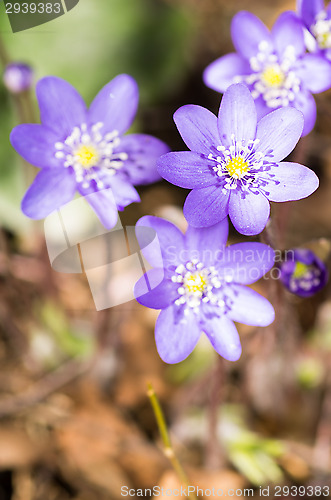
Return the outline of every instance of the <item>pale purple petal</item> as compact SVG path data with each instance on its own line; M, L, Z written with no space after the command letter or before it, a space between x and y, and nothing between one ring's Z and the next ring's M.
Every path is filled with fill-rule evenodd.
M217 353L219 354L224 358L230 361L236 361L240 358L242 350L239 335L233 322L225 315L220 316L222 317L214 316L210 318L203 324L203 329Z
M42 219L63 205L72 200L76 189L76 184L75 177L70 173L68 169L52 169L45 168L37 175L32 184L26 193L22 201L22 210L24 214L33 219Z
M217 183L218 182L217 178L212 170L212 162L198 154L190 151L185 151L183 152L171 152L161 157L158 161L158 170L161 176L169 182L180 187L189 189L206 187Z
M128 180L121 175L117 174L112 176L108 179L110 188L112 189L114 198L116 202L117 206L119 210L123 210L127 206L134 202L141 202L140 197L138 193Z
M216 264L217 269L220 277L226 278L230 282L232 281L238 283L247 284L251 284L258 280L264 275L273 267L274 263L275 254L274 250L270 247L261 243L249 242L244 242L228 246Z
M256 138L260 141L257 147L257 150L265 154L270 154L272 161L279 162L291 153L301 136L304 124L304 119L302 114L293 107L287 107L278 109L268 114L258 122Z
M206 227L211 226L223 220L228 215L228 209L229 193L223 194L221 188L218 186L212 186L201 189L194 189L187 197L183 209L184 215L190 225L197 227Z
M266 115L269 113L270 113L270 106L269 108L262 96L260 96L254 101L255 103L257 114L257 118L258 122Z
M209 65L208 65L203 74L203 78L205 85L219 92L224 93L230 85L234 83L235 77L252 73L248 61L236 53L230 53L216 60Z
M260 233L265 227L269 217L270 211L270 206L269 202L265 196L258 192L257 194L247 191L244 193L233 190L230 195L229 208L229 215L232 222L237 231L245 235L255 235Z
M300 56L305 52L305 48L303 26L301 21L294 12L288 11L282 13L277 19L271 31L271 36L273 40L275 49L281 61L285 57L286 57L289 46L293 47L296 56Z
M137 111L139 96L138 86L135 80L130 75L122 74L117 76L102 89L97 95L90 106L88 114L89 124L94 124L101 122L105 125L100 129L101 133L111 132L117 130L120 135L129 129L132 123Z
M189 226L185 234L185 240L186 248L188 249L190 258L197 258L207 266L213 266L217 260L220 259L224 251L228 236L229 228L227 216L224 220L210 227L202 228L196 228Z
M110 188L88 193L80 187L79 190L84 196L95 212L103 225L108 229L112 229L116 225L118 218L118 210L114 199L113 192Z
M324 0L298 0L298 11L303 20L309 29L314 22L316 15L324 9Z
M296 100L293 102L293 106L304 114L304 126L302 136L304 136L311 132L315 124L316 120L316 105L315 101L313 97L309 92L302 91L297 94Z
M164 278L164 269L151 269L143 276L137 282L134 289L134 294L137 301L146 307L156 309L166 309L178 296L178 284L172 282L170 278Z
M200 327L195 314L191 312L187 315L183 315L179 321L177 318L175 306L171 306L161 312L156 322L155 329L155 339L158 352L162 360L169 364L177 363L185 359L194 349L200 337Z
M279 165L272 167L269 173L274 176L265 188L270 194L266 195L270 201L283 202L295 200L299 200L308 196L314 192L319 187L319 179L313 171L302 165L296 163L286 162L281 162Z
M232 285L232 289L234 292L234 301L228 314L231 319L237 322L261 327L270 325L275 320L275 313L272 306L268 300L253 290L245 286L237 285Z
M12 131L10 137L11 144L20 155L28 162L35 166L40 168L61 167L63 162L55 157L55 143L58 142L58 135L51 130L41 125L35 124L23 124L15 127Z
M144 256L151 265L155 267L161 267L162 263L160 263L160 250L162 253L162 257L164 266L171 265L177 266L180 262L176 255L185 250L184 240L184 236L180 230L173 224L161 218L152 216L144 216L138 220L136 227L147 227L151 228L156 232L157 238L151 245L146 245L146 238L144 234L140 234L137 230L137 238L142 249L142 252Z
M130 180L131 184L135 185L148 184L159 181L161 177L157 170L157 161L160 156L163 155L169 151L169 147L162 141L152 136L143 134L131 134L121 138L120 144L116 150L118 152L124 152L128 154L128 160L124 161L123 169L127 174Z
M331 64L320 55L307 54L297 62L295 69L296 75L302 80L303 86L313 93L323 92L331 87Z
M267 28L258 17L246 11L241 11L233 17L231 28L231 32L233 43L236 49L244 58L248 59L256 55L259 51L259 46L261 42L267 42L271 49L272 45L270 35Z
M217 119L215 115L203 107L195 105L185 105L178 109L174 114L174 120L181 136L183 140L190 150L198 153L202 153L207 155L211 152L211 148L214 148L220 144L220 140L217 127Z
M254 140L256 135L257 117L256 109L253 98L250 92L246 86L242 84L235 84L230 86L224 95L220 106L218 118L218 128L221 139L223 145L228 146L232 144L232 136L234 136L236 141L245 141L246 143L250 140Z
M86 121L87 111L86 106L82 98L75 88L63 79L51 76L42 79L37 83L36 92L40 110L40 115L41 123L55 132L59 134L59 140L62 140L71 134L75 126L79 126Z

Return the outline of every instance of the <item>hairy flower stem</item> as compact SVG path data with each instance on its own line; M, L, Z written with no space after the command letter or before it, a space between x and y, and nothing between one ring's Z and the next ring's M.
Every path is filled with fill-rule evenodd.
M219 443L218 430L218 414L223 394L223 390L225 383L225 375L223 357L217 356L216 365L213 371L213 377L211 391L208 408L208 439L206 447L206 455L205 459L206 467L210 469L220 469L222 460Z
M36 121L34 106L30 90L26 90L19 93L13 93L9 91L10 95L20 123L35 123ZM3 41L0 36L0 63L4 68L11 63L10 57L5 46ZM22 160L23 163L26 180L27 185L30 185L36 174L36 170L34 167L24 160Z
M147 383L147 394L149 398L157 423L163 445L163 451L164 455L168 458L172 465L179 479L186 488L191 484L184 470L173 449L168 431L167 426L163 412L156 394L153 387L151 383ZM189 492L188 498L192 500L197 500L196 496L190 493Z

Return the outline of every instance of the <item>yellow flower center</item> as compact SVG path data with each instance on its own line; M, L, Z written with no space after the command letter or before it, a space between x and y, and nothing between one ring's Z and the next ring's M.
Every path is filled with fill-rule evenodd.
M188 292L191 293L199 292L203 293L207 284L207 280L205 276L201 273L199 272L191 273L191 274L185 278L184 285Z
M262 75L262 79L265 84L270 87L279 87L284 83L285 79L285 75L284 73L278 64L273 65L269 66L263 71Z
M75 152L75 156L78 162L86 169L96 165L97 164L99 160L99 156L98 152L94 146L90 145L89 146L85 145L81 145Z
M228 161L226 165L226 167L230 176L237 179L240 179L246 175L249 171L250 170L248 162L244 161L242 157L241 156L237 156Z
M301 262L297 262L293 273L293 278L297 279L301 278L306 274L309 269L309 266Z
M326 49L331 47L331 34L328 32L327 32L319 35L318 40L319 45L322 49Z

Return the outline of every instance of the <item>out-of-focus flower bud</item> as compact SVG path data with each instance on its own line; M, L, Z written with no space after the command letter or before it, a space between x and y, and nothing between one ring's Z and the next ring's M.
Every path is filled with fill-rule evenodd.
M3 80L6 87L10 92L16 94L27 90L31 87L33 80L33 72L32 68L28 65L24 63L15 62L7 65L4 72L3 76Z

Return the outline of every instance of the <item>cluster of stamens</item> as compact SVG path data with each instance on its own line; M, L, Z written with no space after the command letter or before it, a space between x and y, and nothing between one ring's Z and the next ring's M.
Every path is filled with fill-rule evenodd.
M225 307L225 301L220 297L220 293L214 293L222 287L222 283L214 266L206 267L196 259L193 259L185 264L181 264L176 268L175 273L171 278L174 283L178 283L179 285L178 291L179 297L174 304L178 306L185 305L197 313L201 304L208 303L223 308ZM184 310L188 313L187 309Z
M109 175L115 175L118 170L123 166L123 161L127 160L128 156L127 153L114 153L114 149L118 147L120 143L119 132L115 130L104 135L100 131L104 125L101 121L88 128L85 123L79 127L75 127L70 135L62 142L55 143L55 157L59 159L63 159L63 164L65 168L73 167L77 182L82 184L82 188L88 188L91 182L95 181L99 189L105 187L102 178L105 172Z
M316 17L315 23L311 27L311 31L315 38L319 47L322 49L327 49L331 48L331 19L327 19L327 14L325 11L321 11Z
M244 191L254 188L259 188L264 187L266 180L260 175L271 167L272 162L267 159L263 153L256 151L256 147L259 143L258 139L247 141L236 141L233 134L231 137L231 145L227 148L224 146L217 146L217 150L219 154L215 157L211 152L208 156L208 159L213 161L212 169L222 182L223 194L230 190L239 188Z
M301 81L291 67L296 60L294 47L290 45L286 48L281 63L278 59L277 55L271 52L270 47L267 41L262 41L259 45L259 50L258 54L249 60L253 73L249 75L236 77L234 81L237 82L245 81L249 86L253 86L251 93L255 100L261 95L268 107L275 108L287 106L296 99L296 95L300 90Z
M321 270L316 267L307 265L301 262L297 262L293 273L290 279L289 284L289 289L294 293L299 289L303 290L308 291L314 288L320 284L322 274Z

